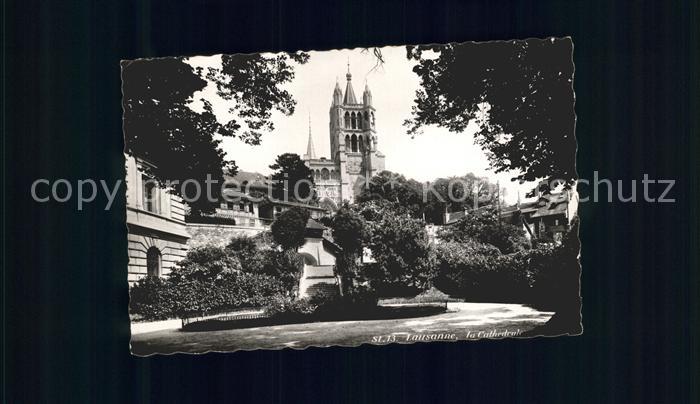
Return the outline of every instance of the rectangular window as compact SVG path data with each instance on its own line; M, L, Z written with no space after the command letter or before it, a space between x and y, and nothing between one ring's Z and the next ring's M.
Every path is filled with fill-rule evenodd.
M160 195L158 185L155 180L144 175L142 176L143 186L143 206L146 211L158 214L160 211Z

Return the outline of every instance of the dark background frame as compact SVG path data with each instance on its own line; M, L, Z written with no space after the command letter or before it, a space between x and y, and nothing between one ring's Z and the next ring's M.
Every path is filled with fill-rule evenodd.
M3 402L163 402L268 401L311 402L469 401L570 402L693 402L698 400L700 351L698 341L698 183L699 17L698 3L663 2L634 5L609 1L565 2L350 1L342 3L295 1L202 1L179 4L173 0L160 2L15 1L3 4L3 239ZM104 196L79 213L74 204L38 204L30 199L29 186L35 178L104 179L111 183L123 177L119 60L139 57L270 51L321 50L336 48L539 37L572 36L574 45L579 176L592 180L594 169L603 177L629 182L643 177L675 179L674 204L582 203L582 283L584 335L576 337L293 350L137 358L129 355L126 237L123 196L106 212Z

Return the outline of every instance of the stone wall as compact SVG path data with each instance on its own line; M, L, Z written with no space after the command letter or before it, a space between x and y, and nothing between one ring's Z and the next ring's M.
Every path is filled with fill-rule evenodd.
M233 225L211 224L197 224L187 223L187 231L191 236L187 243L189 248L199 247L206 245L213 245L221 247L225 247L230 241L232 237L237 236L244 235L252 237L260 233L266 229L262 227L248 227Z

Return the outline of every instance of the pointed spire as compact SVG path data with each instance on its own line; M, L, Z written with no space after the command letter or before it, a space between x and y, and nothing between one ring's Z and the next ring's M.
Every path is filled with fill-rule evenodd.
M352 77L350 70L349 57L348 59L348 70L346 75L347 83L343 103L347 105L348 104L357 104L357 102L352 85L351 81Z
M305 157L306 160L316 159L315 150L312 137L311 127L311 123L310 112L309 115L309 132L307 150Z

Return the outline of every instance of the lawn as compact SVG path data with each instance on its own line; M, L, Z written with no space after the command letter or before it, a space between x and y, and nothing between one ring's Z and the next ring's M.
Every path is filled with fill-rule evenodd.
M140 334L132 336L131 345L132 353L137 355L164 354L180 352L197 353L260 349L304 348L311 346L355 346L366 343L376 344L399 343L442 340L447 341L510 337L518 335L545 323L552 316L553 312L542 312L523 305L515 304L480 303L448 303L448 312L424 317L394 319L388 320L334 321L270 326L213 331L189 332L178 330L169 330Z

